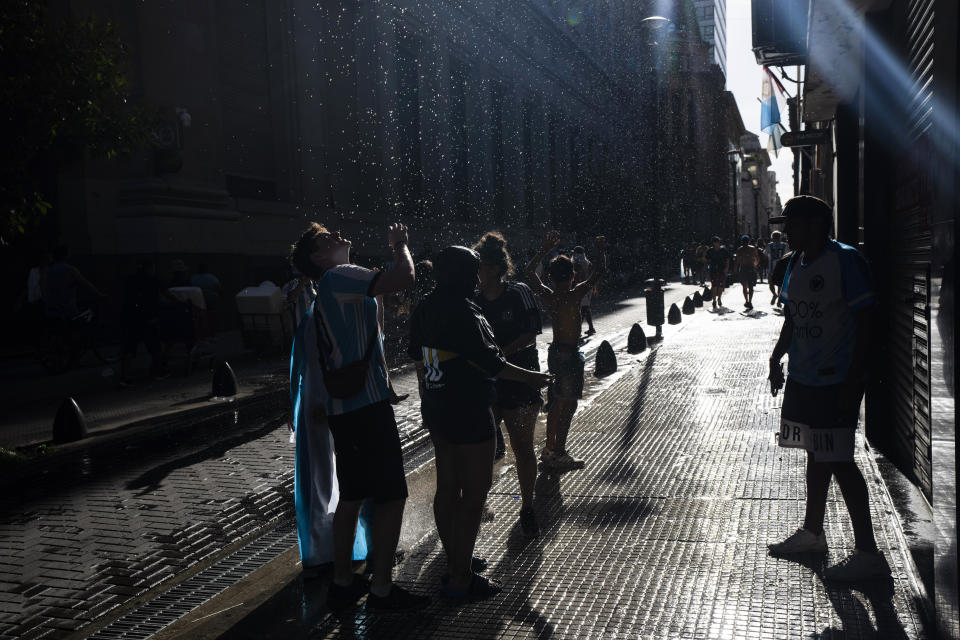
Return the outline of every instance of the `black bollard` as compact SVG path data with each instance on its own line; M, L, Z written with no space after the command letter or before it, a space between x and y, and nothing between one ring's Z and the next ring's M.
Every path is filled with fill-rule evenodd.
M694 314L695 308L693 300L688 296L684 300L682 307L683 314L688 315Z
M595 359L595 377L602 377L614 373L617 369L616 357L611 345L608 341L603 341L598 348Z
M629 353L634 354L643 352L647 347L647 338L644 331L639 323L634 323L628 335L628 344L627 349Z
M66 398L59 407L53 425L53 440L57 443L66 443L81 440L88 434L84 415L73 398Z
M708 302L712 301L713 297L712 291L710 287L705 287L702 297L703 301Z
M692 299L695 307L702 307L704 302L701 292L697 291L693 294Z
M229 364L225 360L218 363L214 372L212 386L212 395L215 397L227 397L236 395L238 391L238 386L235 374Z
M668 314L668 324L680 324L682 320L681 316L681 312L676 303L671 305Z

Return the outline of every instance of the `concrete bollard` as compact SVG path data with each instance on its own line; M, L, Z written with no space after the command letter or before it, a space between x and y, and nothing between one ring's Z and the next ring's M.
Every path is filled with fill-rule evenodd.
M708 302L712 301L713 297L712 291L710 287L705 287L702 297L703 301Z
M628 337L628 344L627 349L629 353L634 354L640 353L647 349L647 338L644 331L639 323L634 323L630 330Z
M693 294L692 299L695 307L702 307L704 302L701 292L697 291Z
M84 415L73 398L66 398L60 405L56 414L53 426L53 441L57 443L65 443L77 441L86 437L87 429Z
M603 341L598 348L595 359L595 377L602 377L616 372L617 368L616 357L611 345L608 341Z
M235 374L229 364L225 361L220 361L217 365L213 375L212 388L212 395L215 397L228 397L236 395L238 391L238 385Z
M668 323L672 325L675 324L680 324L682 320L681 312L678 306L674 302L671 306L668 313Z
M695 308L693 300L688 296L684 300L682 307L682 313L686 315L691 315L695 313Z

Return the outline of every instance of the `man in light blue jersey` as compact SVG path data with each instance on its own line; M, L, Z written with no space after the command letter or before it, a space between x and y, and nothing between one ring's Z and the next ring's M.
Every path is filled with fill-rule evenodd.
M854 526L855 552L823 573L826 579L852 581L877 577L889 573L889 567L875 544L866 482L854 459L855 437L864 386L876 301L866 262L857 250L829 238L833 217L831 206L813 196L799 196L787 201L781 218L771 218L771 222L785 222L794 252L788 266L780 298L784 305L785 322L770 360L771 389L775 394L784 383L780 360L788 353L789 372L784 391L779 446L807 449L806 490L807 499L804 525L784 541L769 546L772 555L827 552L823 523L830 480L835 476Z
M327 606L336 611L349 607L370 590L366 608L381 610L408 610L424 608L430 600L392 584L392 566L398 541L407 491L398 431L391 402L392 397L382 341L378 296L407 289L414 285L414 267L407 243L407 229L402 223L389 226L388 240L393 252L391 267L381 272L350 264L351 241L313 222L291 249L291 261L294 267L314 282L316 298L305 321L313 331L314 341L304 353L318 373L306 393L310 401L324 412L333 438L339 494L332 525L334 577L327 594ZM377 504L371 530L373 581L369 584L353 571L352 562L359 512L365 499Z

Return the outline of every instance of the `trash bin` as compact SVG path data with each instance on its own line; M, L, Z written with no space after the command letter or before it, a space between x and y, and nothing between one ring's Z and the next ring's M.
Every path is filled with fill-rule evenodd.
M662 337L662 326L665 322L664 309L664 294L663 287L666 283L663 279L653 278L645 281L645 291L647 324L656 327L656 334L652 339L658 339Z
M287 327L283 319L283 299L280 288L271 282L267 281L255 287L247 287L236 294L235 299L240 321L241 335L244 347L260 350L275 349L282 349L287 342Z

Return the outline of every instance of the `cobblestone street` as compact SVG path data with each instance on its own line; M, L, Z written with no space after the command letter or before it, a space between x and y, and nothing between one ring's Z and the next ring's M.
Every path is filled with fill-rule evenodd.
M867 476L878 543L893 569L892 578L850 587L823 582L822 569L853 551L852 531L836 486L831 489L826 532L831 547L827 557L801 556L794 560L770 558L766 545L791 533L802 521L804 453L775 445L781 399L770 396L764 367L782 320L762 303L753 315L700 311L656 349L634 357L619 351L621 370L575 419L568 448L588 460L586 469L561 475L541 473L537 486L537 509L544 535L532 541L522 539L516 518L518 485L508 459L489 497L497 518L482 527L477 553L491 559L489 574L505 582L504 594L475 605L453 606L438 598L439 578L446 568L436 537L429 538L402 562L398 582L432 593L435 601L425 613L407 616L368 614L362 606L340 623L322 611L323 585L295 581L285 604L268 606L234 627L228 637L431 638L924 638L916 587L890 500L878 477L871 452L860 443L857 456Z

